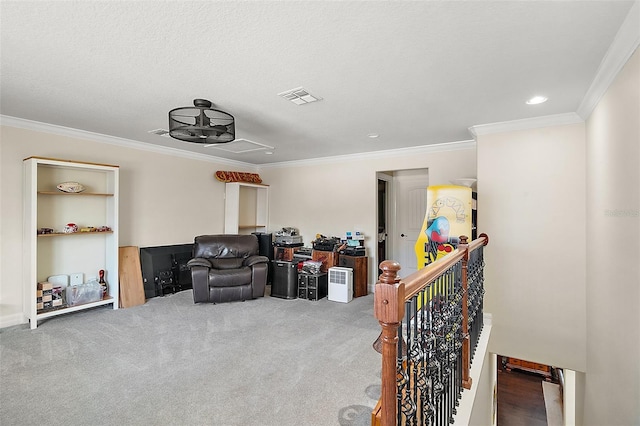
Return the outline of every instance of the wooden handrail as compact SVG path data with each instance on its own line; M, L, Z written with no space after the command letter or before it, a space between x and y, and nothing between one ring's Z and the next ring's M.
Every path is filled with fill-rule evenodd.
M489 242L489 238L487 234L483 233L481 233L477 238L469 243L469 245L468 249L470 253L474 251L481 246L487 246Z
M401 279L405 286L405 301L410 299L429 284L433 282L446 271L464 257L467 250L471 253L481 246L486 246L488 243L488 236L483 233L475 240L468 244L468 249L464 250L459 247L454 250L446 256L437 260L424 268L417 271ZM460 236L461 242L468 239L466 236ZM398 265L398 271L402 268L394 261L389 261ZM388 261L382 261L380 268L382 270L382 264Z
M395 425L397 417L397 392L396 385L398 346L398 330L404 315L406 302L435 281L458 262L462 261L462 286L463 290L462 311L462 331L463 335L462 358L463 369L462 373L463 385L468 390L471 386L471 379L469 375L471 352L468 325L467 286L467 264L471 253L479 248L488 244L489 239L486 234L482 234L475 240L469 243L467 236L461 236L459 245L456 249L444 257L402 279L397 276L401 266L396 261L386 260L380 264L381 274L375 288L374 299L374 313L381 326L382 330L380 335L374 346L382 354L381 395L379 403L372 413L372 424L387 426Z
M445 272L463 258L465 253L458 248L444 257L413 273L400 280L405 286L405 301L409 300L416 294L425 288L427 285L432 283Z

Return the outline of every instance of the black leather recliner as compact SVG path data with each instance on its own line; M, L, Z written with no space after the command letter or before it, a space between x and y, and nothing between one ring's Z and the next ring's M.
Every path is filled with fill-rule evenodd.
M253 235L206 235L198 236L194 239L193 258L187 264L191 270L193 291L194 303L206 302L215 303L252 299L264 296L267 280L269 259L265 256L259 256L258 238Z

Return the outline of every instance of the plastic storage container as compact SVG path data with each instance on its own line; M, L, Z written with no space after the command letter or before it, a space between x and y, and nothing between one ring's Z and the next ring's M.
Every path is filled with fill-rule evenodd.
M67 286L65 293L66 301L68 306L74 306L98 301L102 299L102 288L97 281L92 281L87 283L77 285Z

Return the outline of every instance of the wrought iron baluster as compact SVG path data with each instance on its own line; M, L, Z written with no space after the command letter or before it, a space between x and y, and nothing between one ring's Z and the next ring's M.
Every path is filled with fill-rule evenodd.
M434 267L410 276L405 281L397 277L398 263L390 262L380 264L383 273L376 287L376 296L380 288L382 296L377 299L376 313L383 330L381 337L384 376L382 405L379 414L385 425L393 424L393 417L397 425L447 425L453 422L464 389L472 386L468 374L469 360L473 358L482 328L484 285L483 269L484 265L482 246L489 242L485 235L483 241L466 242L463 236L458 250L453 252L451 261L434 261ZM389 380L393 380L393 353L395 351L396 389L389 388ZM394 339L394 330L397 326L398 340ZM391 402L396 394L396 405Z

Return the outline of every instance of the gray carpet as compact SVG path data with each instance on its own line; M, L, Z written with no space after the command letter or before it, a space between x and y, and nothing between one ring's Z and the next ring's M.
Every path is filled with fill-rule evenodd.
M371 346L381 330L373 315L373 295L357 298L347 304L328 301L289 300L267 297L249 301L212 305L194 303L190 290L168 296L150 299L144 305L118 310L102 307L41 321L35 331L25 325L0 329L0 421L2 425L304 425L369 425L371 411L379 397L381 357Z

